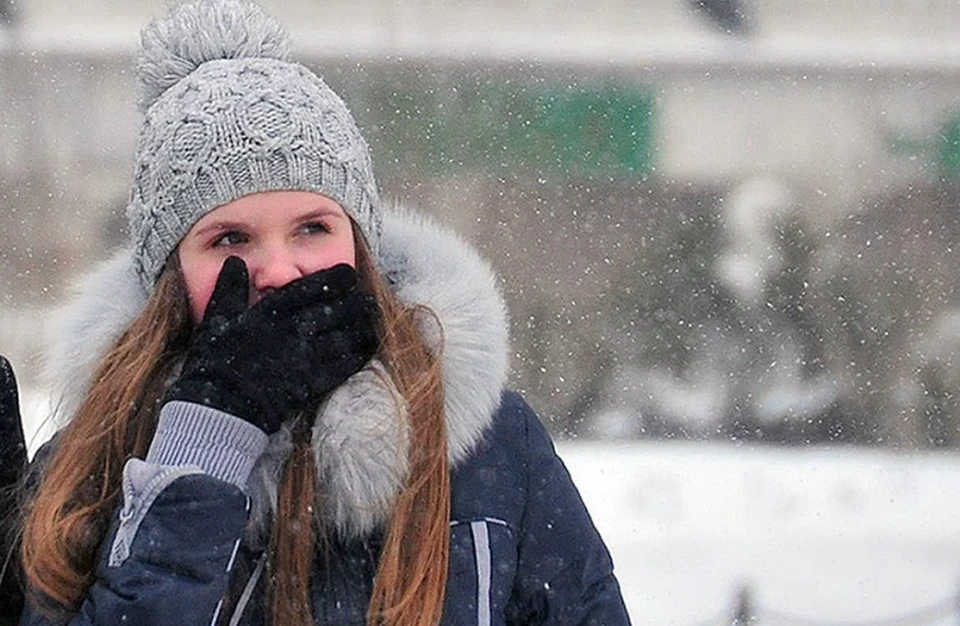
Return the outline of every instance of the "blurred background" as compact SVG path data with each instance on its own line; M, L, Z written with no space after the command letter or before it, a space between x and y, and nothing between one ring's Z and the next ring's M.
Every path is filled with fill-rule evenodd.
M960 272L955 272L960 236L960 1L942 0L264 0L262 4L290 26L296 57L320 73L349 104L370 144L385 198L426 211L474 241L498 271L511 313L512 385L523 393L552 429L613 549L635 623L687 623L760 605L752 593L793 614L823 620L887 620L927 606L927 623L955 623L960 568ZM159 0L0 0L0 346L21 373L33 428L42 420L41 347L51 331L51 314L74 278L121 242L138 120L132 66L140 26L167 6ZM819 585L834 576L833 594Z

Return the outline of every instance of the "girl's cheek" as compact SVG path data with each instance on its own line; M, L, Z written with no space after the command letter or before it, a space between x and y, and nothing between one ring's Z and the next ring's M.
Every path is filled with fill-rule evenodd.
M191 311L194 323L199 323L203 318L211 293L197 290L188 290L188 299L189 297Z
M334 245L329 247L324 255L322 266L317 269L327 269L339 264L346 264L356 268L356 255L352 234L348 237L344 237L337 240Z
M201 321L216 285L219 269L212 265L202 268L196 268L192 275L185 274L185 279L187 294L194 323Z

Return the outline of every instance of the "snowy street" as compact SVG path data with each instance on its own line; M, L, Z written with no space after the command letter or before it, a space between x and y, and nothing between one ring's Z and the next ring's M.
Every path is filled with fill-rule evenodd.
M932 615L951 610L960 591L960 454L900 454L875 450L754 448L712 444L647 442L631 444L563 443L557 445L610 548L634 624L675 624L679 626L724 623L720 618L732 616L736 590L743 584L750 584L760 624L802 624L790 618L805 618L812 624L863 624L868 623L957 624L957 608L940 620L893 621L937 606Z

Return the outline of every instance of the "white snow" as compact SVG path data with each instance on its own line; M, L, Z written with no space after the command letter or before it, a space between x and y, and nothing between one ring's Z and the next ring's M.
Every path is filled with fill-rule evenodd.
M702 443L643 443L617 444L562 442L557 446L612 553L633 624L729 624L736 591L749 583L761 624L803 623L787 617L806 618L810 624L891 622L935 606L934 617L907 622L913 624L957 624L960 615L960 453L903 453L849 448L819 449L758 448Z

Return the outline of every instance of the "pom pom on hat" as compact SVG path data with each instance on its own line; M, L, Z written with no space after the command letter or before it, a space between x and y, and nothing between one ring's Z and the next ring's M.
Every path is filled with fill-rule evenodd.
M283 26L259 6L242 0L196 0L176 7L166 16L149 24L141 31L141 45L137 60L139 91L138 105L141 112L145 112L171 87L207 61L222 59L261 58L288 60L290 53L290 40Z

